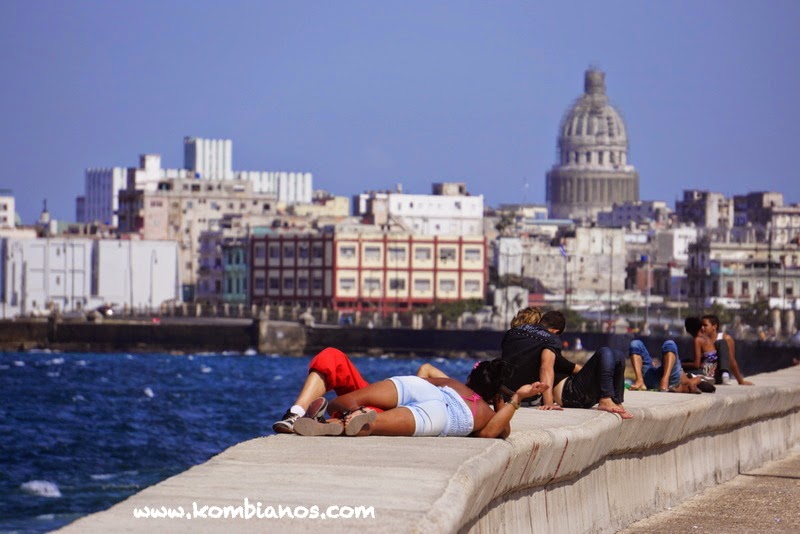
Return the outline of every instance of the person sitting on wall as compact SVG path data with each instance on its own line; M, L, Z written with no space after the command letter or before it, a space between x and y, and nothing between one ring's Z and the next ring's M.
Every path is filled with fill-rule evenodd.
M718 362L718 355L713 340L704 334L702 330L702 323L699 317L692 317L685 318L685 326L686 330L693 338L693 349L694 357L690 360L682 361L682 366L684 370L694 376L700 376L705 380L713 382Z
M338 435L359 436L373 435L394 436L466 436L496 438L506 438L511 432L510 422L522 399L539 394L547 389L546 385L539 382L521 385L511 396L509 402L505 402L500 392L504 381L512 371L509 364L501 360L478 362L464 383L451 378L422 378L418 376L403 376L390 378L336 398L329 404L334 417L324 422L311 418L299 418L294 425L295 433L306 436ZM380 409L380 414L371 406Z
M718 356L718 365L715 374L715 382L718 384L728 384L730 380L730 372L734 375L739 385L753 385L753 383L746 380L740 371L735 353L735 341L730 335L719 331L720 322L717 316L709 314L701 317L701 331L705 336L714 341L714 345Z
M513 364L514 372L504 384L513 391L530 380L537 380L549 386L542 394L543 401L540 410L559 410L564 407L575 408L590 408L596 405L600 410L619 414L624 420L633 417L623 406L625 355L608 347L602 347L582 366L567 359L561 354L562 345L560 337L566 326L565 316L560 311L549 311L543 315L537 324L526 323L523 319L512 323L512 327L505 334L501 344L501 359Z
M631 340L629 347L629 354L636 379L629 389L636 390L658 389L660 391L687 393L714 392L714 386L705 382L699 377L688 377L682 368L678 355L678 349L676 343L672 340L665 341L662 345L662 353L661 366L656 366L645 345L641 340Z

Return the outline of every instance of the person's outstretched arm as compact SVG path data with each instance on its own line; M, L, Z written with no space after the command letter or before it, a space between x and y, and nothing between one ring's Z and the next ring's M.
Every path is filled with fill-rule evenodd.
M729 349L729 364L731 368L730 370L740 385L753 385L753 383L745 379L739 369L735 354L735 340L728 334L724 334L723 337Z
M519 407L519 402L524 399L540 393L544 394L550 388L539 382L535 382L530 384L526 384L520 387L512 396L509 402L505 403L501 401L495 403L495 414L483 428L478 431L471 434L470 436L492 438L507 438L511 431L510 422L514 414Z
M541 355L541 361L540 365L539 378L542 384L547 384L547 389L542 394L542 404L538 409L547 410L561 410L562 408L555 403L552 392L554 385L555 374L554 370L556 357L555 352L549 349L543 349Z

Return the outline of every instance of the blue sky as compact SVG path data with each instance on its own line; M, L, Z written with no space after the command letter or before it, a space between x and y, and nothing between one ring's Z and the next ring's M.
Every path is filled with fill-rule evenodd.
M137 165L141 153L160 153L166 168L181 168L184 135L233 139L234 170L313 171L315 187L348 196L370 189L390 189L400 182L408 193L430 193L431 182L462 181L490 205L521 201L544 203L544 175L555 162L556 135L561 116L583 89L583 72L591 64L605 70L609 98L626 120L630 141L629 161L639 170L641 199L674 202L686 188L701 188L731 195L760 190L781 191L787 202L800 202L796 131L800 122L800 1L515 2L397 2L173 1L4 0L0 5L0 159L0 189L12 189L24 222L34 222L45 198L55 218L74 220L74 198L83 193L85 168Z

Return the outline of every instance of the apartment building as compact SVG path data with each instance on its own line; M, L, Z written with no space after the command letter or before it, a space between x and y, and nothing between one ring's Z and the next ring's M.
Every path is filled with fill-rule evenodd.
M733 307L765 299L769 301L770 308L796 308L800 303L800 245L793 243L777 246L766 243L719 243L704 237L689 246L689 264L686 270L688 281L688 294L690 305L699 310L719 301Z
M137 233L144 239L161 239L178 241L182 268L181 278L184 282L182 299L188 302L195 301L200 265L200 236L205 231L216 229L227 214L236 213L242 216L274 216L277 202L274 195L253 193L251 183L233 180L201 180L185 178L159 181L154 190L127 189L120 193L119 225L120 233Z
M327 307L344 311L378 311L383 313L424 308L436 302L451 302L468 299L484 299L486 287L486 244L483 236L436 236L385 232L374 226L362 225L343 226L325 232L282 232L270 231L251 238L250 249L251 264L250 299L254 304L295 305L303 307Z
M484 200L482 195L474 196L468 194L464 183L446 182L432 184L432 195L406 194L402 192L402 186L398 186L396 191L366 192L354 198L354 213L362 217L367 223L385 227L397 227L410 234L431 236L478 235L483 233Z

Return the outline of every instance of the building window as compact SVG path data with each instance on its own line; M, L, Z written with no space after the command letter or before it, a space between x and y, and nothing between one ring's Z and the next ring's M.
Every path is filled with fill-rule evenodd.
M791 282L786 282L785 293L786 297L793 297L793 283Z
M414 256L416 260L431 260L431 249L428 247L416 247L414 252Z
M465 261L481 261L481 249L475 248L466 248L465 251Z
M269 289L272 290L278 290L280 287L280 282L279 278L275 277L270 277L269 280Z
M456 284L454 280L443 279L439 281L439 291L446 293L455 291Z
M279 259L280 257L280 246L276 244L274 244L269 246L269 258L272 259Z
M322 288L322 278L320 277L314 277L312 281L312 288L315 290L321 290Z
M405 279L394 278L389 280L389 289L394 291L398 291L405 290Z
M340 246L340 256L344 259L350 259L355 258L356 250L355 246L347 245L349 246Z
M734 282L732 281L727 281L726 284L726 297L734 297Z
M254 246L254 258L257 259L263 259L265 258L266 250L265 245L259 243Z
M294 279L292 278L284 278L283 283L283 289L286 290L293 290L294 288Z
M300 277L299 279L298 277L298 289L303 290L307 290L308 288L308 278L304 277Z
M293 259L294 257L295 252L294 247L293 245L286 245L284 248L284 258L289 259Z
M464 286L465 292L474 293L480 291L480 281L476 280L466 280Z
M741 284L741 296L744 297L749 297L750 295L749 286L749 282L745 281L744 280Z
M456 247L443 247L439 249L439 259L442 261L448 261L456 259Z
M380 247L372 246L366 246L365 249L365 260L372 261L379 261L381 256L380 251Z
M320 245L313 245L312 248L312 258L317 259L321 259L323 256L323 247Z
M770 292L770 296L773 297L778 297L780 296L779 287L779 282L775 281L771 282Z
M355 278L340 278L339 284L340 290L347 291L355 289Z
M389 261L406 261L406 249L402 247L388 247L388 257Z
M298 245L298 257L301 259L307 259L308 257L308 246L304 244L300 244L302 245Z
M259 292L263 292L265 285L265 279L262 277L256 277L254 280L254 289Z
M422 292L429 292L431 289L431 281L428 279L414 279L414 290Z
M364 278L364 290L369 292L376 291L380 291L381 287L381 283L379 278Z

